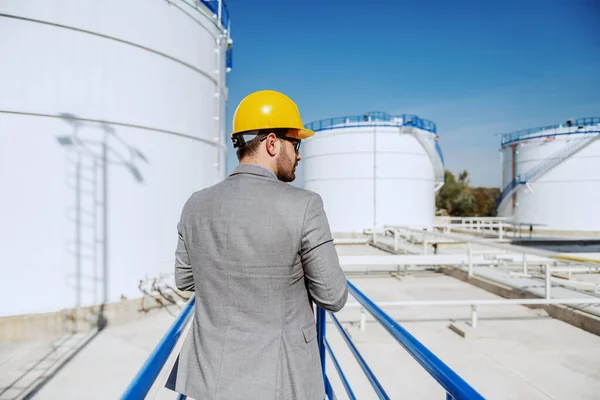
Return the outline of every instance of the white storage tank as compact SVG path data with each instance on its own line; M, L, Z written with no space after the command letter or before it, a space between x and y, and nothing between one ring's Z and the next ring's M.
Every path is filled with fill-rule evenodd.
M432 226L435 210L435 193L443 185L444 174L443 159L439 146L436 124L413 115L394 116L380 112L370 112L363 115L328 119L309 123L305 127L316 131L316 135L303 142L304 188L320 193L333 233L360 233L375 228L379 230L385 225L401 225L427 229Z
M192 192L221 181L226 175L226 73L230 54L229 15L222 1L162 0L114 0L92 1L68 0L2 1L0 20L0 180L0 265L3 273L0 282L0 316L50 311L143 296L138 287L140 280L172 272L177 235L176 225L183 205Z
M503 191L498 204L498 213L503 216L512 218L515 223L534 224L536 229L566 231L600 231L600 214L597 210L600 199L600 140L600 118L592 117L570 120L562 124L524 130L503 135L501 145Z

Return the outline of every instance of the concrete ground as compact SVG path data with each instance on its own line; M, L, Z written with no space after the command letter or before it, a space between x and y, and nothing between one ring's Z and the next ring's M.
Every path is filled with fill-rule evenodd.
M33 399L118 399L174 320L178 312L177 308L172 306L169 311L165 310L154 312L140 320L116 326L109 326L99 333L78 334L32 342L12 343L5 342L0 344L0 400ZM175 398L174 393L164 389L169 398ZM167 377L163 375L160 379L163 383Z
M480 306L478 327L474 330L468 325L471 309L467 306L415 306L408 308L391 307L384 310L486 398L493 399L597 399L600 392L600 337L549 317L541 311L518 306ZM91 333L33 342L0 344L0 399L26 398L23 394L39 388L35 399L117 399L175 318L162 310L137 321L117 326L110 326L95 336ZM345 308L337 316L392 399L405 398L423 399L444 398L444 391L368 313L366 329L363 333L359 328L360 312L359 308ZM388 274L352 275L349 279L374 301L445 299L498 299L495 295L448 276L430 271L416 271L405 277L393 277ZM358 398L373 399L377 397L333 323L327 323L327 337ZM175 395L165 389L160 389L166 378L167 366L147 399L174 399ZM377 254L381 251L369 246L338 246L339 255ZM333 365L328 360L328 373L337 396L341 399L347 398ZM468 333L464 339L448 327L453 323L462 328ZM351 296L348 302L356 302Z

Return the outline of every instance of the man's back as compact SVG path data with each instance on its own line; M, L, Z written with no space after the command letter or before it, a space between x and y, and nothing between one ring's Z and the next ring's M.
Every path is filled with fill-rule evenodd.
M311 300L333 312L342 308L347 298L347 285L336 254L320 197L314 193L279 182L269 171L258 166L241 164L228 179L212 187L194 194L185 205L179 226L180 240L177 253L176 283L181 290L196 290L195 320L179 357L176 390L196 399L323 399L324 393Z

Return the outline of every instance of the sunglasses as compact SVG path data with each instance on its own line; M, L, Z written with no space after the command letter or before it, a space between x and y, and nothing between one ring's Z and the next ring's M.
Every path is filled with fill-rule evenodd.
M294 147L296 154L299 154L300 149L301 141L300 139L290 138L286 136L280 135L276 135L277 138L291 142L294 146ZM261 138L260 139L261 142L265 140L267 138L266 136Z

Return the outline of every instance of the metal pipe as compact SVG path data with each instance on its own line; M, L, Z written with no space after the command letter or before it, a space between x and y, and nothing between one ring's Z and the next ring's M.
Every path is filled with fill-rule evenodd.
M596 263L596 264L600 263L600 260L582 257L573 256L566 254L557 254L552 257L561 260L578 262L585 263Z
M324 338L324 342L326 349L330 356L333 364L336 369L344 387L348 396L352 400L356 400L356 397L353 392L348 381L339 364L327 340Z
M334 393L331 385L329 380L327 376L324 377L325 382L325 386L326 396L328 400L336 400L336 397Z
M360 316L360 328L361 332L364 332L366 328L366 314L364 308L361 307L360 310L361 315Z
M473 328L477 328L477 305L472 305L471 308L471 324Z
M82 224L81 215L82 215L81 198L81 194L82 190L81 185L81 174L83 159L81 152L78 152L78 160L76 166L76 221L75 225L76 229L76 308L81 307L82 295L82 241L83 241L81 228Z
M473 272L472 253L472 246L471 242L468 242L468 275L470 278L473 277Z
M373 242L377 244L377 156L376 158L377 152L377 146L376 125L373 128L373 188L373 203L374 201L373 208Z
M469 385L457 374L444 363L426 347L388 315L376 304L362 293L352 282L348 282L348 287L350 292L356 299L359 303L363 305L388 332L441 386L454 397L462 399L470 399L475 400L483 398L476 390ZM338 328L342 334L348 336L337 321ZM331 313L332 319L337 320Z
M364 238L334 238L334 242L333 240L334 245L343 245L362 244L366 244L370 242L370 239Z
M108 301L109 295L108 291L109 281L109 259L108 261L109 254L108 231L109 227L108 210L108 201L109 197L108 192L108 147L107 142L108 138L106 134L102 143L102 180L103 198L102 203L103 207L102 222L102 244L103 276L103 296L102 301L105 305Z
M337 318L333 313L330 313L330 316L335 325L357 361L366 376L380 399L390 400L390 398L387 394L378 380L350 338L347 333L343 328Z
M545 298L547 299L551 299L551 282L550 275L551 269L549 264L545 264Z
M215 52L215 63L216 67L215 72L216 92L214 94L215 106L216 114L214 118L216 136L213 138L216 143L220 144L221 138L219 133L221 122L221 68L220 70L221 62L221 54L222 40L226 37L221 34L216 38L215 45L216 43ZM221 149L217 146L216 161L214 164L216 169L220 171L221 165ZM221 22L222 4L222 0L219 0L218 7L218 21Z
M534 249L522 246L505 244L495 242L488 239L484 239L462 234L452 233L446 233L431 231L429 231L427 235L447 239L453 239L454 241L468 243L466 242L471 242L494 248L505 250L515 253L520 253L539 256L549 258L558 259L567 263L574 262L600 264L600 260L566 255L551 251L538 249ZM394 229L413 233L421 233L420 230L402 226L385 225L385 228L390 230Z
M455 300L413 300L389 302L375 302L379 307L406 306L436 306L491 305L527 305L574 304L600 304L600 296L599 298L579 299L546 299L542 298L532 299L477 299ZM349 308L362 307L360 303L356 302L346 303L345 308Z
M99 240L98 235L98 202L99 204L98 195L98 162L94 157L92 171L93 169L93 199L92 203L93 215L93 234L92 232L93 240L93 277L94 281L93 286L93 304L98 304L98 282L100 281L98 271L99 264L98 261L98 244Z
M356 266L364 266L387 265L393 266L406 264L411 265L439 266L448 265L465 266L468 261L468 254L462 254L414 255L403 255L381 255L339 256L340 265L343 267ZM492 265L497 257L493 259L484 255L472 255L472 261L473 265ZM518 266L520 263L520 257L514 257L504 258L504 261L513 263ZM535 261L541 265L546 262L549 262L547 258L536 257Z

